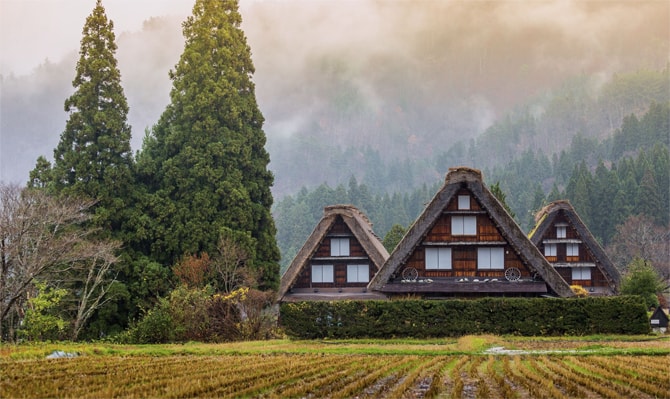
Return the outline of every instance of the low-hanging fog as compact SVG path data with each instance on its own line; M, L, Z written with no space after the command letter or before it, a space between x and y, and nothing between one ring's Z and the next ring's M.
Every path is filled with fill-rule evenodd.
M670 5L667 1L545 2L493 1L310 1L286 0L242 3L243 27L253 54L257 100L264 116L276 194L292 193L302 186L334 181L317 168L303 168L301 164L318 165L320 154L350 148L368 148L378 151L384 159L429 157L448 148L454 141L476 137L506 112L577 75L589 76L596 85L614 74L641 68L665 68L670 52ZM70 94L79 43L77 38L68 53L37 66L28 74L5 74L1 79L0 152L0 180L25 183L38 155L51 157L67 118L62 103ZM116 30L119 66L130 107L129 121L133 129L133 148L139 151L146 128L155 123L169 100L168 70L175 65L184 45L180 25L184 15L149 18L140 30L130 32ZM357 174L343 163L343 175ZM108 7L108 18L116 19Z

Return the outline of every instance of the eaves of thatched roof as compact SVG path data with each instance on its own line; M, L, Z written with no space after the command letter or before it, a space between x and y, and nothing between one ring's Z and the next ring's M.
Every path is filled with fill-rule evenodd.
M598 268L599 268L614 290L617 291L621 280L621 275L609 258L602 247L594 237L579 216L568 200L560 200L550 203L535 214L536 225L529 235L530 240L535 246L539 245L544 235L553 227L558 216L563 215L577 232L577 233L595 261Z
M370 259L372 270L377 271L384 263L389 255L379 238L373 231L371 222L362 212L352 205L332 205L324 208L324 215L297 254L281 278L280 287L277 297L281 300L295 282L303 268L309 265L310 260L317 250L320 243L336 221L339 215L359 242Z

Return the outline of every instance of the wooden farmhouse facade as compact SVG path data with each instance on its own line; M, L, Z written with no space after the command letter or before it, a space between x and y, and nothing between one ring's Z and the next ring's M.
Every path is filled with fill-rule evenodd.
M568 201L555 201L545 207L536 214L536 226L528 236L567 283L581 286L588 291L590 295L613 295L618 293L621 276L610 260L601 246L592 235L572 206Z
M532 243L483 182L480 170L462 167L450 169L444 184L411 227L385 263L367 287L370 291L382 293L389 297L411 295L427 298L501 296L548 296L569 297L575 295L566 282Z
M364 214L352 205L336 205L326 207L322 218L318 223L314 230L282 276L278 296L280 301L359 299L385 299L382 295L368 291L367 285L390 255L372 229L372 224Z
M486 186L479 170L463 167L451 168L443 185L422 212L390 255L374 232L370 220L353 205L335 205L324 208L324 215L282 276L278 296L281 301L360 299L387 299L395 297L449 298L454 297L514 296L535 297L541 296L568 297L575 296L569 285L580 285L592 295L616 295L622 278L618 271L568 201L554 201L536 214L536 226L527 237Z

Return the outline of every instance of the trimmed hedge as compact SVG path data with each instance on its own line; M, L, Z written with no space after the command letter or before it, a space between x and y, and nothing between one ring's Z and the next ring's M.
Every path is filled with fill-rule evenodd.
M280 304L280 322L289 336L304 339L333 338L383 338L406 337L418 338L459 336L473 334L509 334L527 336L554 335L631 334L645 334L651 332L643 299L637 296L619 296L615 297L559 299L541 298L487 298L475 300L418 300L303 302Z

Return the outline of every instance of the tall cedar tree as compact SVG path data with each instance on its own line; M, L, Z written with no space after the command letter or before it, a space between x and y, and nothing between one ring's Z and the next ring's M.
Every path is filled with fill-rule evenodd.
M270 191L274 178L268 168L269 156L265 149L266 137L262 129L264 119L257 105L252 77L254 70L250 50L240 26L241 18L236 0L196 0L192 14L183 24L185 47L177 66L169 73L173 83L170 103L144 142L142 153L138 155L139 178L147 187L148 197L146 204L151 218L144 221L147 233L141 244L162 264L175 264L185 254L213 253L216 249L222 229L227 228L249 238L242 246L251 246L252 255L248 265L260 272L260 289L275 289L279 280L278 268L279 252L275 237L276 230L270 211L273 199Z
M54 164L52 170L42 156L38 160L36 168L31 172L31 185L46 187L63 194L87 197L96 200L94 223L105 231L118 231L122 222L121 216L126 208L127 197L132 183L132 155L130 143L131 130L127 122L128 104L120 81L121 77L115 54L117 48L113 31L113 22L108 19L100 0L98 0L92 14L88 16L84 25L79 58L76 68L76 75L72 83L76 91L65 102L64 110L70 114L65 129L54 152Z
M87 223L98 229L95 233L101 244L107 239L123 240L133 195L133 161L130 142L131 129L127 122L128 104L121 83L121 76L115 55L117 49L113 22L107 18L101 0L97 1L83 28L78 61L73 82L74 92L65 102L64 107L69 116L54 153L53 168L44 156L38 159L35 169L31 171L29 185L46 189L49 193L93 200L95 204L89 210L92 216ZM74 338L80 332L88 318L95 329L108 332L125 324L124 298L127 294L125 284L108 285L112 276L127 282L132 280L127 273L126 267L119 261L111 271L108 264L90 263L83 269L72 269L69 276L60 276L76 295L77 307L72 316L75 327ZM93 277L105 279L103 285L97 279L94 285L90 285ZM114 288L114 296L108 292L110 287ZM87 301L93 307L87 310ZM98 313L88 313L97 309ZM83 253L84 246L78 249Z

